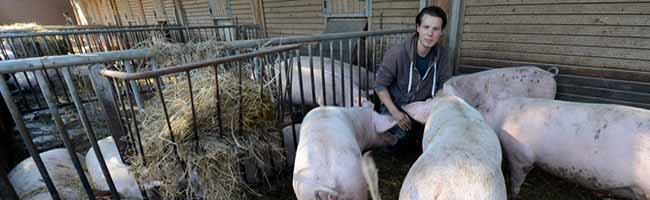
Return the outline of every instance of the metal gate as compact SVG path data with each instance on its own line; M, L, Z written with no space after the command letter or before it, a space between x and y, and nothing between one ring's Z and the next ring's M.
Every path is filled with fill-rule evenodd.
M371 15L371 6L372 0L324 0L323 9L323 16L328 17L367 17Z

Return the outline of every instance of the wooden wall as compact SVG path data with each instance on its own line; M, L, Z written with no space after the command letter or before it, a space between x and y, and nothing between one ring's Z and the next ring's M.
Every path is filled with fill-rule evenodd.
M231 1L232 9L232 17L236 20L238 24L252 24L253 22L253 14L252 10L253 10L252 0L229 0Z
M401 1L385 0L373 0L372 5L372 24L371 29L377 30L384 29L411 28L415 28L415 17L419 11L419 0L405 0Z
M323 4L323 0L263 0L266 25L266 29L269 37L296 35L305 35L321 33L325 28L325 19L322 15Z
M209 9L208 0L181 0L185 14L187 18L187 24L191 26L205 26L214 25L213 19L210 15ZM173 13L173 8L172 11Z
M566 1L554 0L531 0L527 1L501 0L466 0L464 7L464 21L458 69L461 73L472 72L482 69L526 65L534 65L546 68L554 66L560 68L560 74L557 78L558 82L558 99L588 102L599 102L623 104L646 108L650 108L650 25L650 1L634 2L579 0Z

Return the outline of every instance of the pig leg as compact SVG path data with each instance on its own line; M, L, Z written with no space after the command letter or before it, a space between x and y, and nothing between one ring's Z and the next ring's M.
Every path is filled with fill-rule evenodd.
M502 130L499 136L503 146L506 152L506 156L509 162L510 167L511 183L511 197L515 199L520 190L521 186L525 180L526 176L530 171L533 167L534 161L534 154L532 150L526 145L521 143L511 136L506 130Z

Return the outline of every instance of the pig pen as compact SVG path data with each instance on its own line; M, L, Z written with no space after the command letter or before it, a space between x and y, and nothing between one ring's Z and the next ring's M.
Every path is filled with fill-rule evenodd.
M261 143L240 138L240 134L249 136L272 135L278 131L269 127L282 127L287 121L270 120L271 124L246 121L247 115L238 116L240 112L228 113L224 109L238 110L244 108L255 113L285 114L276 118L285 119L287 111L294 122L298 122L301 115L307 112L309 108L303 106L271 105L281 97L272 94L274 90L267 90L268 80L255 78L266 72L263 68L256 68L256 62L271 63L272 59L255 59L255 56L225 60L205 62L205 56L224 56L242 53L218 48L213 44L194 45L190 48L178 46L166 46L152 47L159 53L143 65L150 68L138 68L136 73L117 73L101 70L106 80L106 89L112 92L114 102L118 107L120 124L127 134L129 150L124 153L130 156L130 164L139 178L162 171L148 170L154 165L158 170L177 169L174 173L156 175L175 178L166 182L158 180L139 180L140 187L152 196L159 195L169 195L177 197L193 197L209 195L206 199L295 199L291 186L291 169L280 163L280 168L273 169L269 167L267 157L280 156L269 160L283 162L284 149L275 149L273 142ZM381 196L385 199L396 199L403 179L411 165L417 158L417 152L386 152L378 149L374 155L379 171ZM589 191L534 170L523 187L521 197L527 199L597 199ZM197 170L203 160L189 156L197 146L199 150L219 149L223 153L236 153L234 157L207 157L213 162L227 161L224 166L233 171L226 171L232 176L221 174L224 170L214 170L213 177L230 179L225 189L231 191L210 190L214 185L202 183L205 171ZM134 82L144 88L150 88L152 93L144 94L149 101L141 108L136 108L136 91L129 88ZM390 44L398 41L394 39L368 38L372 43L371 49L386 48ZM354 61L351 54L329 47L329 55L342 60ZM202 107L200 101L208 100L213 102L221 95L224 101L231 101L215 108L214 104ZM381 58L381 52L370 51L366 54L371 67ZM220 141L212 144L226 144L233 148L228 149L221 145L209 145L212 139L235 138L228 141ZM259 148L253 144L262 144L271 150L251 151L250 147ZM245 128L247 123L252 126L261 127L263 131L256 132ZM311 54L312 45L309 51L294 51L293 56ZM179 52L198 52L192 56L180 56ZM209 110L219 110L225 115L211 115ZM158 155L148 156L152 149L159 150ZM163 122L152 123L151 118L162 118ZM146 71L158 73L149 77L144 76ZM174 165L159 165L166 161L174 161ZM173 119L184 124L171 126ZM273 176L263 176L269 170L273 170ZM145 133L155 133L155 137L146 137ZM339 41L329 42L330 47L336 45ZM248 184L250 180L262 184ZM352 41L344 46L354 46ZM266 115L261 119L273 119ZM313 94L305 93L307 99ZM273 136L265 139L276 140ZM312 77L302 77L308 81ZM184 158L184 162L179 162L179 158ZM219 116L227 120L218 120ZM205 120L206 115L212 120ZM205 127L205 122L212 123ZM146 115L147 110L153 110ZM278 109L282 112L273 112Z

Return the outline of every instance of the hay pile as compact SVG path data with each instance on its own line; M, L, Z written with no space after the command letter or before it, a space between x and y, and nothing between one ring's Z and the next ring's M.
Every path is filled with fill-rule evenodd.
M170 122L176 143L172 143L161 101L157 96L146 102L145 109L138 118L141 125L140 132L144 148L146 164L137 155L131 159L133 171L141 184L160 184L159 191L164 199L203 197L207 199L248 199L247 195L257 195L242 179L242 160L251 160L261 168L268 168L270 164L269 158L274 158L274 163L283 163L283 151L280 145L280 137L274 129L275 106L269 94L260 97L261 82L250 78L248 70L242 73L242 87L243 131L239 135L239 75L236 68L228 69L223 66L218 66L219 76L215 78L213 67L193 70L191 74L199 141L198 152L194 136L192 114L186 73L177 74L171 79L163 78L166 82L163 94L170 117ZM164 43L152 46L157 54L158 62L165 65L190 62L223 55L224 46L216 46L213 41L204 43L179 45ZM219 133L215 79L219 80L221 117L224 131ZM178 158L175 153L174 146L178 148ZM188 177L192 178L188 184Z

